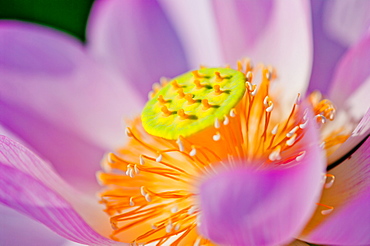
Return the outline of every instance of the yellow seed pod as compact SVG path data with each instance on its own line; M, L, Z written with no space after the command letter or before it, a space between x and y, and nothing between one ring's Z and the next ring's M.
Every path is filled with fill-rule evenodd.
M228 114L232 108L234 108L244 95L246 79L244 73L228 68L203 68L179 76L173 79L166 85L157 91L153 97L149 100L143 110L141 117L144 129L150 134L172 140L176 139L180 136L187 137L192 135L212 125L216 119L222 119L224 115Z

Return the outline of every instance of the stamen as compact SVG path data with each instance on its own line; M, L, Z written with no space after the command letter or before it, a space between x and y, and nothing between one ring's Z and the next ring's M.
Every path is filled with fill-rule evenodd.
M231 118L232 116L232 118L236 117L236 109L234 108L232 109L231 109L229 114Z
M184 146L180 138L177 138L179 139L175 142L178 144L178 149L179 147L180 152L184 152Z
M220 123L218 119L216 118L214 123L214 127L217 129L221 128L220 127Z
M301 151L297 157L296 156L296 161L301 161L305 155L306 153L307 152L303 151L302 152Z
M295 126L292 130L287 133L286 136L287 137L289 138L293 136L293 134L300 128L297 126Z
M145 163L143 156L144 155L140 155L139 160L140 165L144 165Z
M160 155L156 158L156 162L161 162L163 158L163 155L162 154L158 154Z
M290 139L286 141L286 143L288 146L292 146L295 142L297 135L298 134L294 134Z
M129 204L131 207L135 205L133 201L133 197L130 197Z
M322 216L323 215L327 215L331 213L334 209L334 207L332 206L324 205L326 204L317 203L317 205L322 206L326 208L328 209L326 209L321 211Z
M191 156L195 156L197 152L196 148L194 147L196 146L191 146L191 150L189 154Z
M218 132L214 135L213 136L213 140L215 141L219 141L221 138L221 136L219 132Z
M128 137L132 137L132 132L130 128L128 127L126 127L125 132L126 136Z
M334 183L335 179L335 176L331 174L325 174L326 180L328 179L326 178L330 178L329 182L326 182L325 184L325 188L331 188Z
M223 125L225 125L225 126L229 124L229 119L225 114L224 118Z
M281 148L282 147L278 146L274 149L275 150L271 152L269 156L269 160L272 161L280 160L281 159L280 152Z
M277 124L273 129L271 132L272 135L276 135L278 130L279 124Z

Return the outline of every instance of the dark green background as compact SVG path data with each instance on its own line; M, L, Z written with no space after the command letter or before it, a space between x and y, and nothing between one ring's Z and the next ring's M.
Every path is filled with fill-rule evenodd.
M85 32L86 24L89 12L94 0L0 0L0 19L14 19L37 23L53 27L68 33L78 38L83 41L85 40Z

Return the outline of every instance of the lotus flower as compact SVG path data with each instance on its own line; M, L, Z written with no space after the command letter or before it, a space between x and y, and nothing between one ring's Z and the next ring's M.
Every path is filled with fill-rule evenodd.
M95 2L89 22L87 46L60 32L31 24L12 21L0 21L1 140L0 149L2 220L3 242L7 245L21 245L33 242L37 245L63 245L65 239L87 245L121 245L159 240L163 243L177 240L184 244L267 245L286 244L297 238L311 243L342 245L366 245L370 243L369 182L369 101L366 93L369 89L370 40L365 3L319 2L290 2L289 7L282 1L243 2L229 1L175 3L171 1L116 1ZM212 70L214 80L228 79L226 71L239 74L248 82L237 101L226 106L227 116L220 122L214 117L210 128L208 122L187 137L178 136L161 138L162 130L149 134L142 129L139 117L128 124L127 137L123 137L122 116L127 120L140 114L150 85L162 76L172 78L203 65L219 67L245 56L271 66L252 66L245 60L235 70ZM120 146L119 151L104 158L103 167L106 172L100 172L98 178L105 185L115 185L100 193L101 206L94 194L101 189L94 178L103 154ZM199 77L199 86L204 86L204 74L211 70L204 68L188 74ZM239 135L241 118L246 127L262 134L245 138L245 126ZM322 100L318 92L304 94L310 77L309 92L319 89L333 101ZM179 173L187 173L186 185L175 179ZM255 106L248 111L247 97L255 97ZM11 208L39 222L35 223L5 207ZM223 88L212 86L216 94L228 93ZM214 106L209 98L202 104L205 108ZM135 226L123 221L132 215ZM250 145L246 153L240 137ZM126 173L113 173L108 168L121 169ZM181 81L177 84L172 79L167 86L181 86ZM170 108L162 108L161 113L171 115ZM152 94L156 100L165 102L168 98L159 99L158 94ZM190 112L182 112L179 116L186 119ZM43 224L60 236L53 235ZM258 124L258 118L263 119L264 124ZM283 145L274 144L280 138ZM168 187L177 188L172 194ZM167 152L171 146L175 154ZM153 236L155 230L163 234ZM327 179L323 185L324 172ZM334 119L334 104L337 112Z

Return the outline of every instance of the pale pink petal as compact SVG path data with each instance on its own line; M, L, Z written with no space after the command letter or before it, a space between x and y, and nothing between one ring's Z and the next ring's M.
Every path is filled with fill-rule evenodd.
M324 13L323 17L324 17L325 30L332 38L340 42L345 46L349 46L358 41L366 31L368 31L370 27L370 16L369 12L370 6L370 2L367 0L359 0L355 1L329 1L325 4Z
M332 80L333 75L335 70L335 66L345 52L348 47L340 43L328 35L324 27L326 19L327 12L325 10L325 6L333 1L311 0L312 21L313 43L313 63L311 76L308 91L311 92L318 89L321 93L326 94Z
M364 83L369 80L370 76L370 31L361 41L352 47L342 59L337 66L335 75L328 94L338 108L345 108L351 106L346 104L349 98L350 100L350 95L356 91ZM359 114L364 114L370 105L370 101L369 96L364 93L362 98L357 98L358 102L358 105L363 105L362 111L363 112ZM350 110L358 110L358 108L353 108Z
M271 23L276 6L273 1L214 1L213 4L216 19L219 31L219 37L221 41L225 60L231 63L233 63L242 56L250 56L249 52L257 46L259 41L262 37L268 27Z
M108 217L104 214L99 206L89 198L84 195L79 193L69 186L61 179L55 173L50 166L24 147L10 139L4 136L0 136L0 198L0 202L41 222L60 235L68 239L73 241L91 245L112 245L112 241L98 234L92 227L107 236L109 229Z
M219 66L224 65L225 61L223 57L220 40L217 29L215 16L213 12L212 1L204 1L192 0L182 1L160 0L160 2L175 27L184 48L191 68L196 68L200 65L211 66ZM190 12L192 16L188 16Z
M302 230L314 211L322 189L322 181L326 164L318 144L318 133L313 125L309 125L307 131L299 144L288 153L281 153L287 157L293 157L305 150L305 154L302 159L294 160L288 164L278 163L277 166L271 164L255 169L249 165L259 166L263 163L244 163L239 167L228 170L220 170L202 183L200 193L200 223L201 233L216 243L224 245L282 245L291 242Z
M46 245L61 246L65 244L67 240L52 231L44 225L24 215L19 213L12 209L1 204L0 205L0 235L1 241L3 245L30 245L30 241L32 245Z
M94 175L99 168L99 163L105 151L120 143L124 138L122 123L122 117L140 113L143 102L128 85L102 69L88 57L81 43L75 39L57 31L39 26L13 21L0 21L0 84L1 88L0 109L0 123L18 137L22 139L42 156L52 162L66 179L72 181L79 177L89 177L91 182L96 183ZM83 182L74 182L78 186L83 187Z
M370 245L370 209L370 139L366 136L365 141L354 153L349 156L341 163L333 169L328 170L329 173L335 176L335 181L331 188L324 190L320 203L334 207L334 210L329 214L324 216L319 212L323 209L319 206L317 211L305 230L302 239L316 244L333 245Z
M88 45L91 52L103 65L119 72L126 78L130 80L132 85L146 98L147 94L150 90L153 83L158 82L161 76L173 77L188 70L185 55L178 37L163 11L157 2L152 0L114 0L106 1L102 0L96 2L92 9L92 13L89 20L88 33Z
M277 69L278 81L283 84L285 91L283 100L291 101L296 96L298 92L304 93L307 87L311 69L312 55L311 24L309 1L295 1L287 2L283 0L276 1L213 1L219 28L220 36L225 57L227 62L233 64L235 60L244 57L249 57L253 60L255 64L262 63L271 65Z

